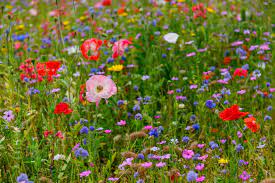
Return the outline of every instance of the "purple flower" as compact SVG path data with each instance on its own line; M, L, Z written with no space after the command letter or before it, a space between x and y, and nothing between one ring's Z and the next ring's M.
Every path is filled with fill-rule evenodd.
M241 175L238 177L244 181L248 180L250 177L250 175L245 171L243 171Z
M6 111L4 113L3 119L9 122L13 120L14 118L13 112L10 110Z

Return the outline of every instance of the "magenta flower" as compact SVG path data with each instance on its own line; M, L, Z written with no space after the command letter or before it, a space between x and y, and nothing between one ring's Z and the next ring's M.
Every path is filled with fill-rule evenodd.
M238 177L244 181L248 180L250 177L250 175L245 171L243 171L241 175Z
M191 159L193 157L194 153L192 150L188 150L187 149L183 150L182 154L183 158L187 159Z
M103 132L107 134L108 134L112 132L113 131L108 129Z
M86 83L86 88L87 92L86 93L86 97L89 102L95 102L96 104L97 107L101 99L107 99L116 94L117 93L117 89L116 85L113 81L113 80L103 75L95 75L91 77L90 78Z
M201 176L201 177L196 178L196 182L203 182L205 180L205 176Z
M86 177L90 175L91 173L91 171L89 170L85 171L84 171L79 174L81 178L82 177Z

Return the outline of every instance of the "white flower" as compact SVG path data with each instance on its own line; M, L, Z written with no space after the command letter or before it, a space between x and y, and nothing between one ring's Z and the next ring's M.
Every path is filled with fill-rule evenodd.
M66 155L58 154L54 156L54 160L65 160L66 157L64 156Z
M65 49L68 53L69 55L73 54L80 53L80 50L78 46L71 46Z
M174 43L175 44L179 36L178 34L174 33L169 33L165 35L163 36L165 37L163 37L165 41L167 41L169 43Z

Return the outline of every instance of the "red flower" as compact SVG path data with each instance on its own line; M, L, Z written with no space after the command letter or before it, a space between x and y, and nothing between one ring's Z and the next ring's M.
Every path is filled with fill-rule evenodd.
M99 49L103 42L100 40L93 38L91 39L89 39L85 41L84 42L81 46L80 48L83 56L85 56L83 57L89 60L98 60L99 56L100 56Z
M54 111L55 114L60 114L65 113L63 114L68 114L72 113L73 110L68 107L70 106L66 103L60 102L62 103L57 104Z
M247 112L243 112L239 111L239 107L238 105L235 105L231 106L231 107L224 110L225 111L220 112L219 116L223 121L227 121L236 120L247 115L249 113Z
M46 139L49 135L53 134L53 132L48 130L44 131L44 136Z
M247 77L247 75L248 71L244 69L240 68L237 68L234 72L233 76L235 77L236 76L243 77L241 76L246 77Z
M61 131L58 131L55 136L61 139L64 139L64 137Z
M49 61L44 64L46 64L47 74L51 76L56 75L57 75L57 72L61 65L62 64L58 61Z
M250 118L245 118L244 121L247 127L253 132L257 132L259 130L260 126L260 125L256 123L256 119L253 117L248 117Z
M206 9L205 9L203 4L201 2L200 4L193 6L192 9L194 15L194 19L199 18L197 17L201 17L205 19L206 17Z
M112 0L102 0L102 5L105 6L110 6L112 4Z

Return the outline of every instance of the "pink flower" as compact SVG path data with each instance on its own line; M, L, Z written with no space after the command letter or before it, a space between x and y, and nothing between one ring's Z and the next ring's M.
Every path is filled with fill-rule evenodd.
M198 163L200 164L196 165L195 169L200 171L204 169L204 164Z
M197 146L198 148L202 148L206 145L204 144L198 144Z
M125 126L126 125L126 121L124 120L119 121L121 122L117 122L117 125L120 126Z
M186 55L188 57L195 56L197 54L194 52L192 52Z
M107 179L110 181L118 181L119 179L120 178L111 177Z
M153 128L152 126L144 126L145 131L146 130L149 130Z
M112 48L113 53L112 56L114 58L118 58L116 57L121 56L123 55L125 50L128 46L130 44L131 44L133 43L126 39L122 39L114 43L113 47Z
M174 93L174 90L170 90L166 93L170 95Z
M198 177L196 180L196 182L203 182L205 180L205 176L200 176L202 177Z
M108 134L112 132L112 130L105 130L104 133Z
M91 173L91 171L89 170L85 171L84 171L79 174L81 178L82 177L86 177L90 175Z
M208 154L198 157L198 159L203 161L208 158Z
M152 162L144 162L146 163L142 163L141 166L145 168L150 168L152 166Z
M183 158L187 159L191 159L193 157L194 153L192 150L189 150L185 149L182 153Z
M164 162L160 162L156 164L157 165L155 166L160 168L166 166L166 163Z
M89 102L96 102L96 106L98 106L99 103L102 98L105 99L107 99L113 95L115 95L117 92L117 88L115 83L109 78L103 75L95 75L91 77L90 78L86 83L86 88L87 92L86 93L86 97Z

